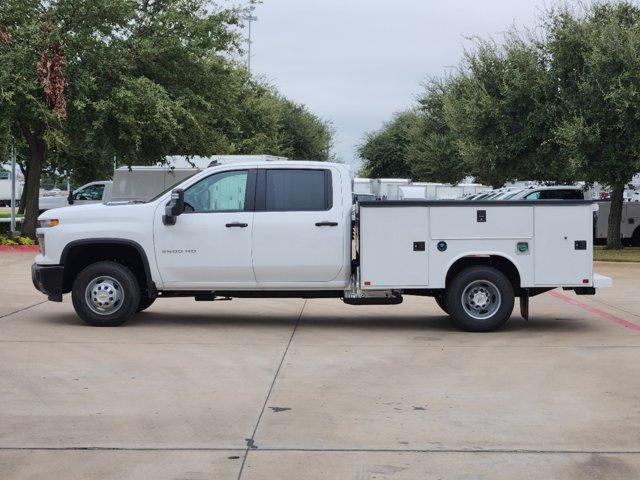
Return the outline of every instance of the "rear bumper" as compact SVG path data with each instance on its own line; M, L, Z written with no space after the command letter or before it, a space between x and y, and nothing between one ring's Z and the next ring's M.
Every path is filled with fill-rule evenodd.
M594 272L593 279L593 286L596 288L609 288L613 286L613 283L612 278L602 275L595 273Z
M41 292L47 295L49 300L58 302L62 302L64 266L58 265L40 265L34 263L31 268L32 280L35 288Z

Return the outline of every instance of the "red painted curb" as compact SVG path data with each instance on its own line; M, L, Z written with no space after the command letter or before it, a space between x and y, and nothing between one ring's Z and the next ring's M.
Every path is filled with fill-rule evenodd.
M0 253L23 252L39 252L39 245L24 245L18 246L4 245L0 245Z
M556 291L550 291L549 294L554 297L566 303L577 307L602 318L616 323L628 329L636 332L640 332L640 325L635 324L609 312L600 309L582 302Z

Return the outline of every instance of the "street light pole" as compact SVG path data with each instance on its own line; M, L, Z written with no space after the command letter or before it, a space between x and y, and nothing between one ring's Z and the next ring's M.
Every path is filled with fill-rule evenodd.
M259 19L251 13L255 10L252 7L248 15L243 16L243 20L247 21L248 26L247 49L248 53L247 60L247 66L249 74L251 74L251 47L252 43L251 36L251 26L252 22L256 21Z
M11 235L15 235L16 231L16 149L15 144L12 144L11 151L11 220L10 229Z

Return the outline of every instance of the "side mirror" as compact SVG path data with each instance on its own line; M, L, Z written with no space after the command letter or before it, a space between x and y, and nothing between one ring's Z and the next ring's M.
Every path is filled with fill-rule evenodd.
M69 205L73 205L74 203L74 193L72 189L70 189L69 192L67 199L68 199L68 203Z
M184 199L184 189L176 189L172 191L172 192L170 201L165 208L165 214L163 217L163 223L166 225L174 225L178 216L184 213L185 208Z

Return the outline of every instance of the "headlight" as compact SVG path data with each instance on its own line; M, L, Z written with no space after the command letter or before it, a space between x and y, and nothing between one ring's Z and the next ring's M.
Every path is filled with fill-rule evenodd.
M59 224L59 220L57 219L42 219L44 220L39 220L39 227L42 228L48 228L57 226Z

